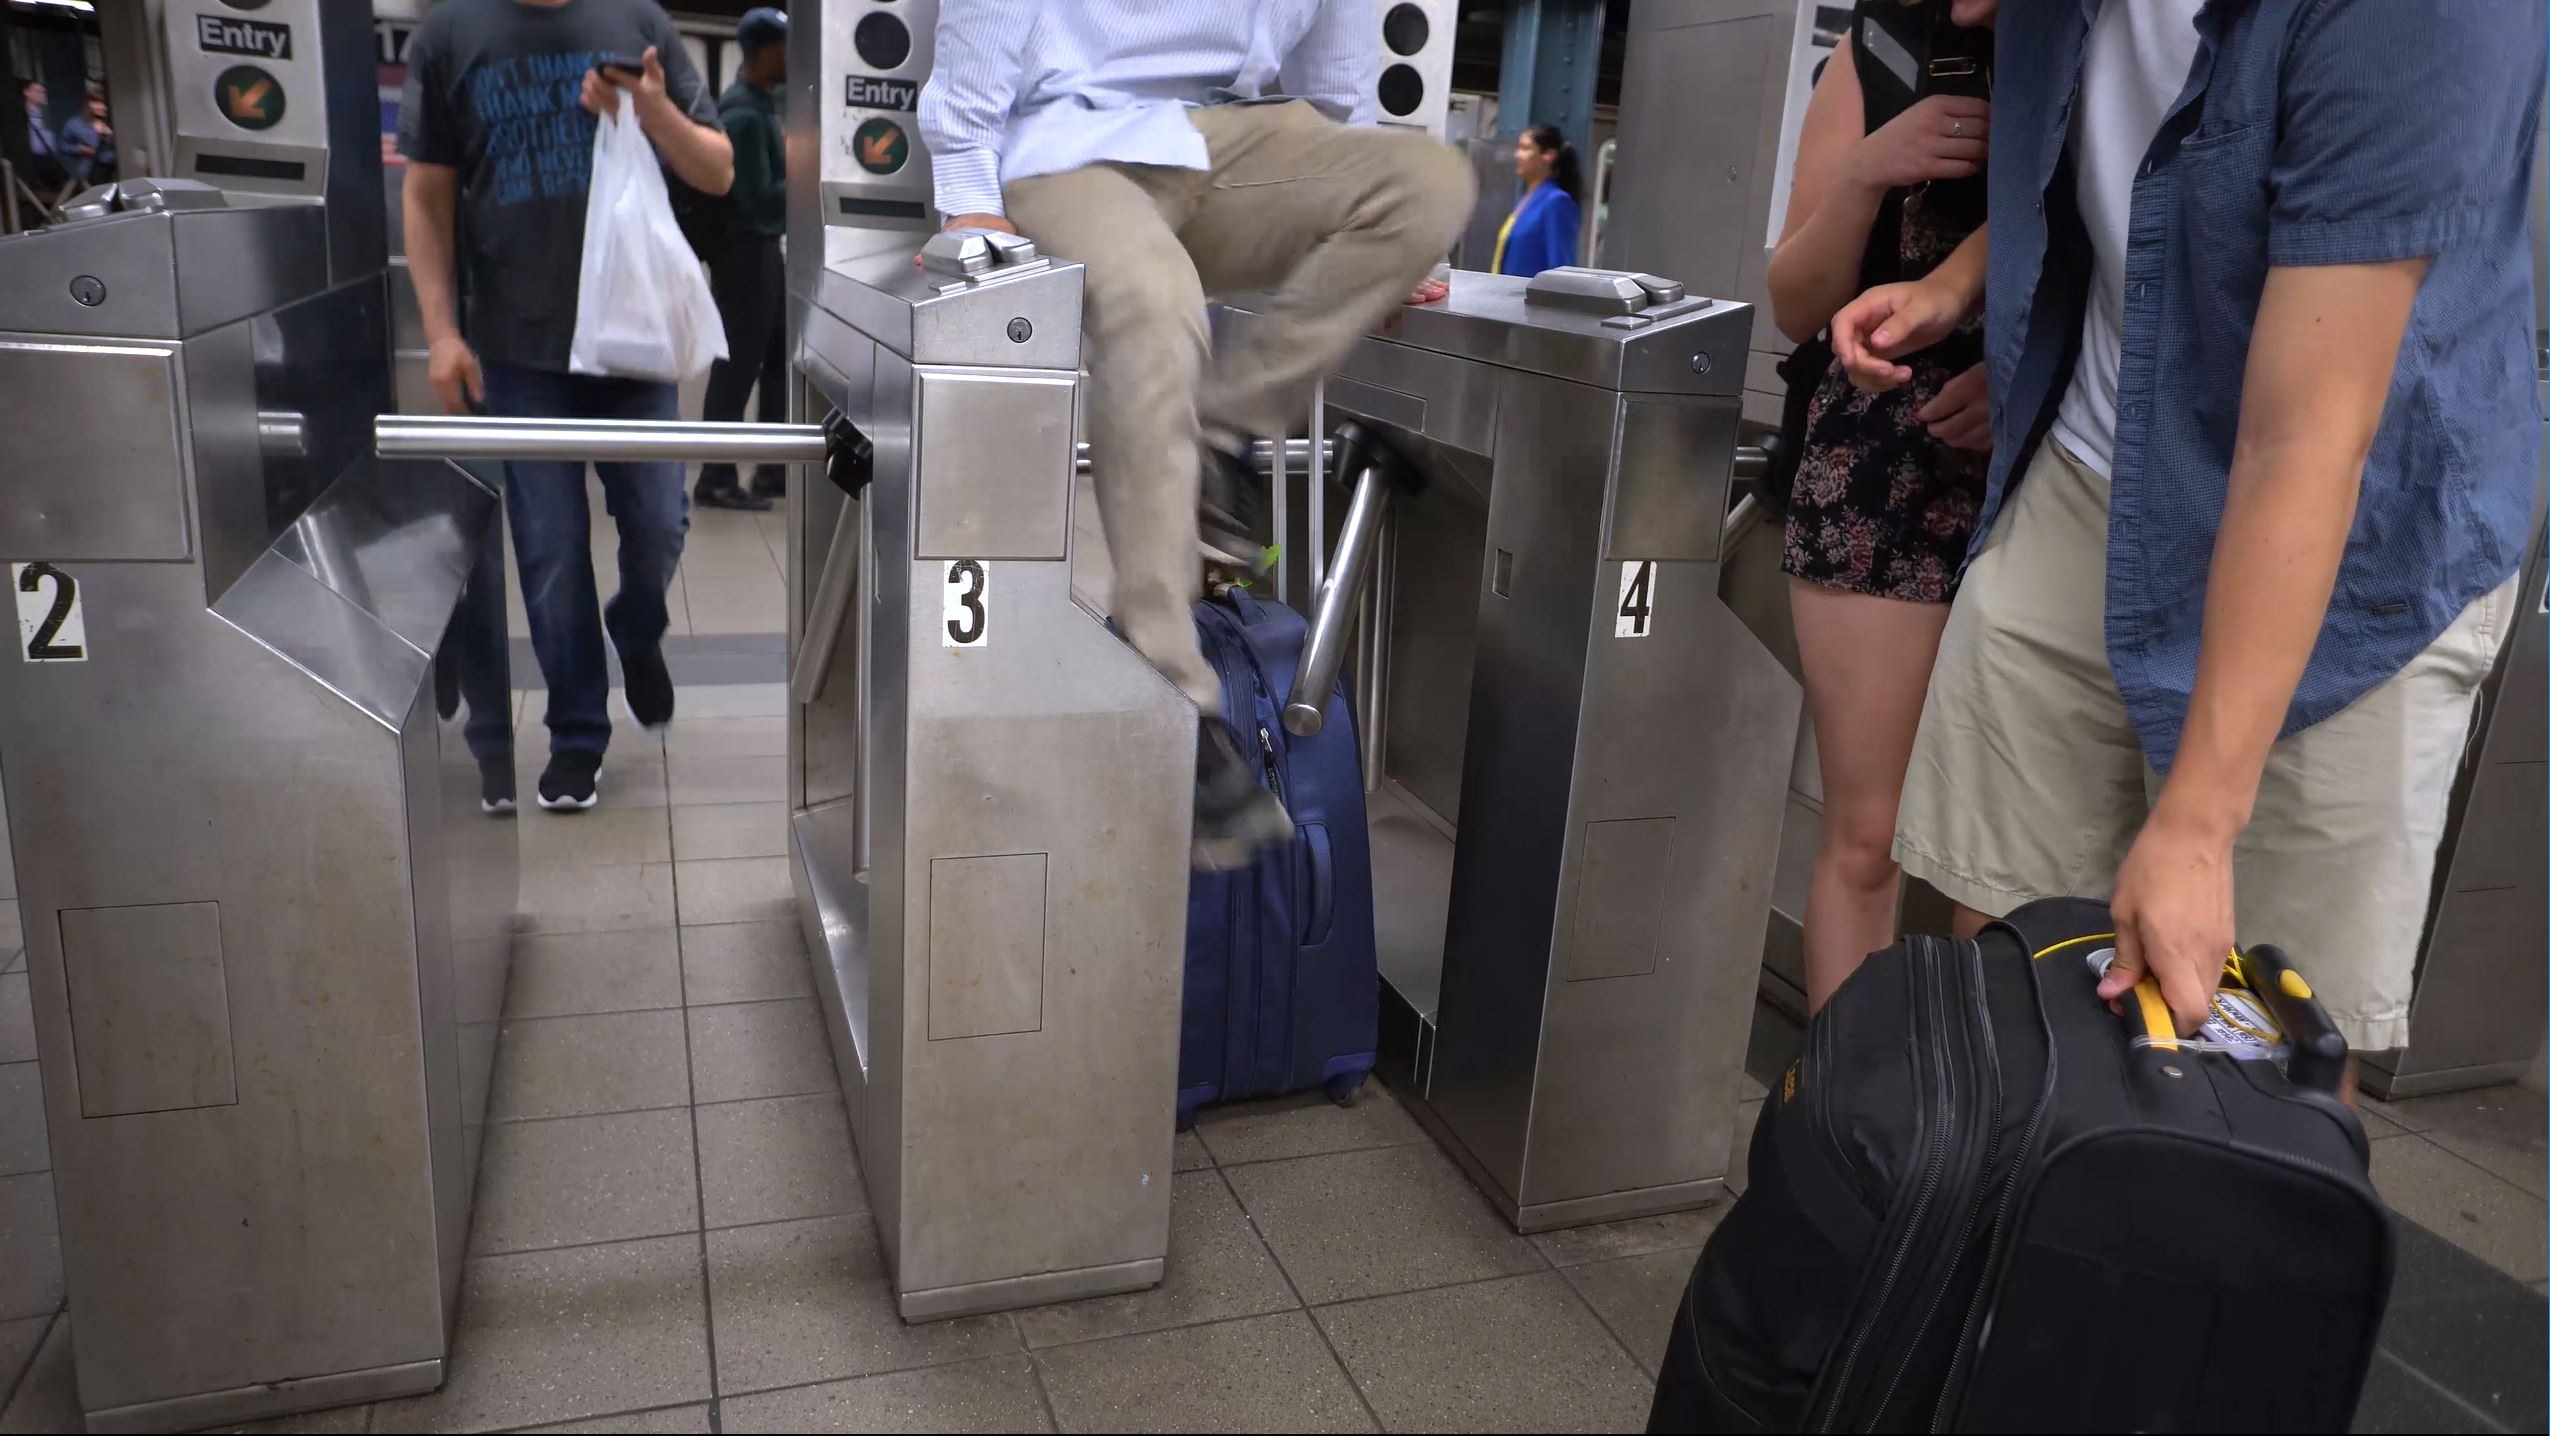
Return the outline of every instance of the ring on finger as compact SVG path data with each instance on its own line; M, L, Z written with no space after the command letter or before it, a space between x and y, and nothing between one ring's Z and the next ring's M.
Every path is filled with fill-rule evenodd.
M1963 123L1961 118L1953 118L1949 130L1950 137L1955 138L1963 137Z

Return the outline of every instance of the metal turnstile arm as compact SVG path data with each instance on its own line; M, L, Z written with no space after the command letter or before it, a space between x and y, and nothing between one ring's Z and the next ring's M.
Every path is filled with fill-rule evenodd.
M1332 563L1316 588L1307 636L1281 720L1289 733L1307 738L1321 732L1327 700L1334 693L1361 598L1379 545L1382 525L1393 490L1411 484L1415 472L1391 449L1351 422L1340 427L1336 449L1337 473L1354 475L1354 491Z
M823 462L827 457L827 436L823 425L631 420L576 420L459 416L380 415L375 422L375 446L380 458L469 461L536 460L545 459L602 462L640 460L752 463Z

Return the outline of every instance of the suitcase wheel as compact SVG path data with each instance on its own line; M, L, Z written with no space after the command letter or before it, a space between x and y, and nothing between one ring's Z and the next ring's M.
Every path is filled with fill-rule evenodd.
M1335 1076L1329 1080L1326 1087L1327 1095L1334 1104L1343 1107L1354 1107L1362 1099L1367 1073Z

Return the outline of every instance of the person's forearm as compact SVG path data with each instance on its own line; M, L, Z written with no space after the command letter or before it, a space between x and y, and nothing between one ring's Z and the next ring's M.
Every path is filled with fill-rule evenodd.
M2240 424L2209 574L2197 668L2177 758L2154 808L2153 819L2225 843L2246 825L2265 763L2321 631L2353 522L2365 462L2379 428L2402 335L2428 262L2419 259L2367 265L2272 268L2262 294L2243 379Z
M2197 671L2176 760L2155 805L2153 818L2228 845L2249 820L2261 775L2323 623L2353 519L2364 460L2363 450L2299 436L2239 453L2232 467L2226 506L2209 574Z
M668 97L639 110L640 124L646 135L675 174L693 188L709 195L725 195L734 182L734 153L724 129L700 124Z
M1883 188L1861 182L1846 173L1837 173L1825 187L1815 211L1778 245L1765 273L1776 326L1791 339L1802 343L1824 327L1835 312L1861 292L1860 276L1867 240L1884 195Z
M416 182L417 168L411 164L410 177L403 190L403 241L411 285L416 295L423 331L429 345L460 336L453 298L453 196L447 191L438 193L435 186Z
M1962 313L1971 314L1981 305L1984 295L1988 255L1988 227L1978 225L1923 281L1951 299Z
M1000 155L1023 67L1023 49L1035 17L1035 0L943 0L938 8L933 71L918 100L917 122L932 161L934 207L950 220L973 215L1003 216Z

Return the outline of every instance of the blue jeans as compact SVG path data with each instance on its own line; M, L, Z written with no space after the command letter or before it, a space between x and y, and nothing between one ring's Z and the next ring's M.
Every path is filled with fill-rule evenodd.
M688 525L688 502L679 462L596 463L606 505L619 530L619 586L606 609L597 603L583 463L559 461L517 461L507 464L506 502L532 644L546 681L552 752L604 752L610 736L609 673L603 642L605 630L623 657L658 647L669 623L665 597L679 561ZM550 372L490 362L484 365L485 411L499 417L671 420L678 417L677 390L669 384Z
M485 535L437 662L450 668L438 671L438 698L447 717L452 707L442 690L448 679L453 696L466 704L465 742L479 763L509 763L513 753L509 640L506 621L506 595L502 569L503 534L501 517Z

